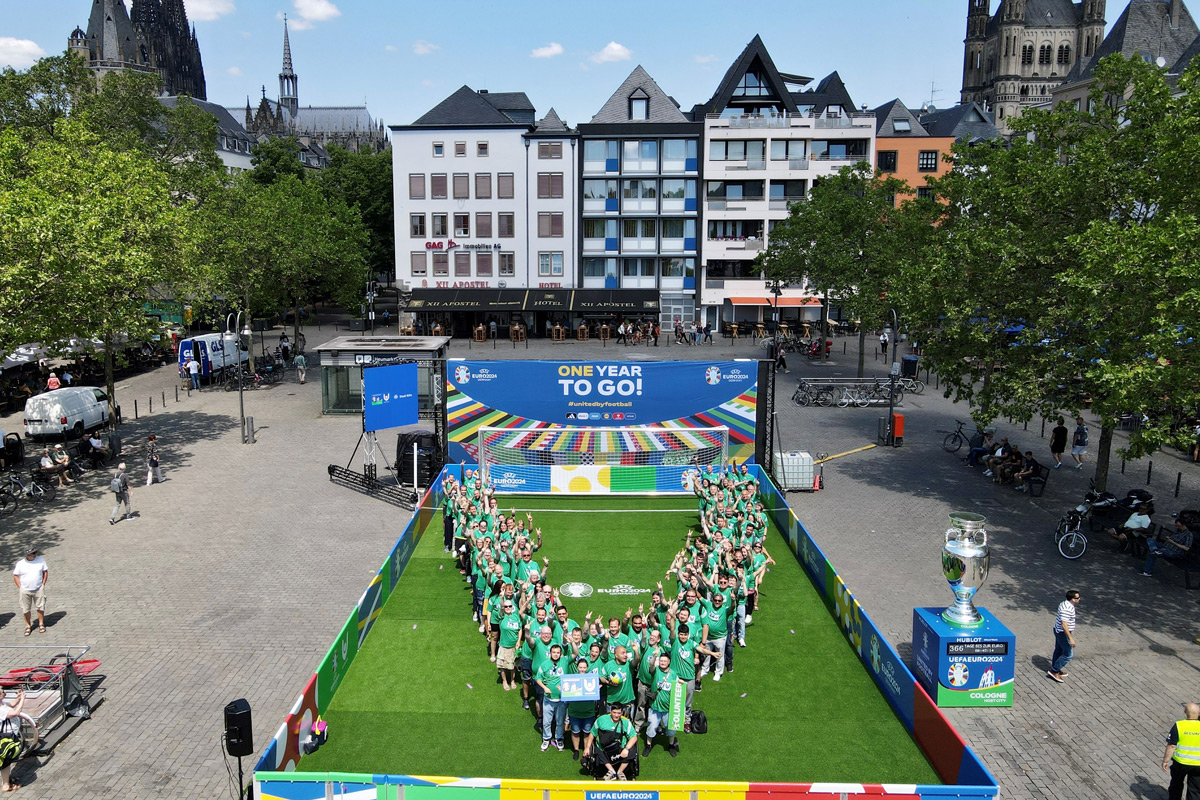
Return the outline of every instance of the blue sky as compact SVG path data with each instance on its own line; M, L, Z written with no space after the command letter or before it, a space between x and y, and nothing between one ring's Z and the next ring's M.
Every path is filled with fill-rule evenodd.
M756 33L761 35L779 70L820 78L837 69L857 104L875 107L897 96L913 107L932 98L943 108L958 101L967 2L960 0L861 0L853 4L804 0L744 2L629 0L535 2L523 0L419 2L351 0L184 0L200 41L210 101L237 106L257 101L264 83L269 97L277 96L282 44L282 15L287 13L301 105L367 104L374 115L389 124L408 124L460 86L527 93L541 116L551 105L571 124L587 122L638 63L685 108L708 99L729 65ZM5 3L5 26L0 32L0 64L24 69L37 55L60 53L74 25L86 26L92 0L23 0Z

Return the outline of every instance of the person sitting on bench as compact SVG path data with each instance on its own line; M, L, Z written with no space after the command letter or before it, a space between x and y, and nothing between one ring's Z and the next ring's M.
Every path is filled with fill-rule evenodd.
M1032 451L1026 451L1022 467L1012 475L1015 483L1014 489L1018 491L1028 491L1028 486L1027 480L1031 477L1038 476L1040 465L1033 456Z
M1174 531L1165 537L1163 542L1152 540L1147 541L1147 547L1148 551L1145 563L1140 573L1143 576L1151 576L1153 567L1156 557L1161 556L1168 559L1178 557L1190 551L1193 543L1193 535L1189 527L1181 520L1176 518Z
M111 452L104 444L95 432L94 433L87 436L83 441L87 443L88 450L87 455L90 458L93 468L105 465L111 456Z
M1120 542L1122 552L1128 548L1130 539L1137 540L1143 538L1151 523L1151 516L1154 511L1152 504L1146 504L1138 506L1119 529L1113 528L1106 529L1108 533Z

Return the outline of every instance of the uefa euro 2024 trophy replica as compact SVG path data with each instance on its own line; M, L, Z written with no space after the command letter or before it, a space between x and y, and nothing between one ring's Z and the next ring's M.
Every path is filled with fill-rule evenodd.
M971 601L987 579L990 561L990 551L987 543L986 518L980 514L965 512L951 512L949 516L952 527L946 531L942 557L943 573L955 596L955 604L947 608L941 615L946 622L959 627L975 627L983 624L984 619Z

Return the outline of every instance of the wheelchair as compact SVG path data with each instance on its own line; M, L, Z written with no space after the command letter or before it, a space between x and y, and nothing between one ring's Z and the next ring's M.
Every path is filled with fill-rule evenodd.
M607 771L604 765L593 755L581 756L581 773L589 776L601 782ZM640 771L640 753L638 747L642 746L640 738L632 754L632 759L625 769L626 781L632 781L638 778ZM613 757L620 752L621 742L616 742L605 750ZM594 747L599 747L599 741L594 739Z

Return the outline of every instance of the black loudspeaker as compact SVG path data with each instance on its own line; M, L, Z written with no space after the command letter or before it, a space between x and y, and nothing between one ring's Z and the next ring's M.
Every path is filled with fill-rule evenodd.
M247 700L239 699L229 703L224 709L225 731L225 741L228 754L235 757L250 756L253 752L251 709Z

